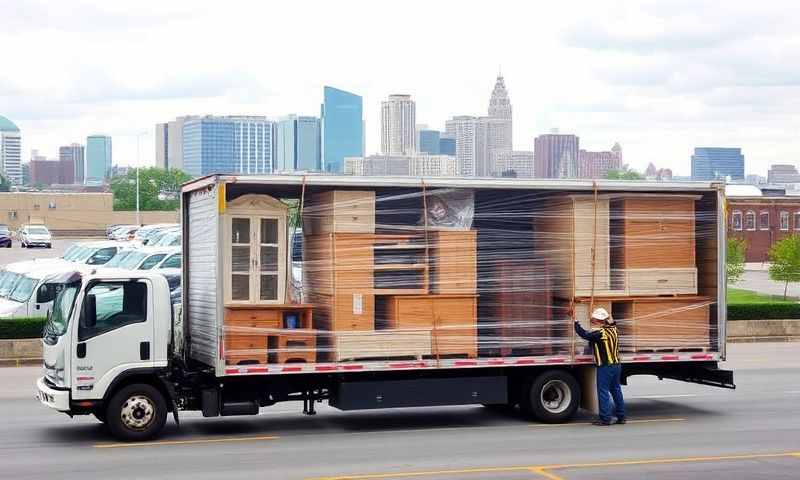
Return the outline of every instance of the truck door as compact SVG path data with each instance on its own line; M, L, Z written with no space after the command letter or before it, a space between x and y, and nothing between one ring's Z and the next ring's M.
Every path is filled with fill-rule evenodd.
M151 284L144 280L127 280L123 281L96 281L88 284L83 298L78 326L74 331L72 359L72 399L101 399L112 381L122 372L137 368L149 368L153 367L154 329L154 309Z

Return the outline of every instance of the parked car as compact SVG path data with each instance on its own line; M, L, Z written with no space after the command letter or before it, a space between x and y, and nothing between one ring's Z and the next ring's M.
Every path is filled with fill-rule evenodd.
M180 233L180 229L177 227L169 227L171 228L160 229L155 232L150 236L148 238L147 246L158 246L162 239L164 237L171 234L176 232Z
M82 242L73 247L70 247L62 258L67 261L81 264L94 265L104 265L115 257L120 251L125 250L125 244L115 241L97 241L93 242Z
M152 236L159 232L163 230L179 228L177 224L152 224L150 225L146 225L142 227L138 230L134 236L134 241L138 242L142 245L149 245L149 241Z
M47 317L52 307L52 294L49 299L39 293L39 288L49 280L66 272L75 271L75 266L64 263L58 264L35 262L23 262L34 265L27 273L19 273L19 277L6 297L0 300L0 320L13 318L32 317Z
M148 243L148 246L181 246L181 231L177 229L168 231L161 235L157 241Z
M136 233L140 227L137 225L123 225L116 228L111 234L110 240L125 241L133 239Z
M18 234L22 249L35 246L41 246L47 248L52 248L52 235L45 225L25 225L19 230Z
M143 247L131 251L116 267L129 270L149 270L155 268L160 268L161 263L176 255L180 255L180 248L174 247Z
M0 224L0 248L12 248L12 236L10 231L7 225Z

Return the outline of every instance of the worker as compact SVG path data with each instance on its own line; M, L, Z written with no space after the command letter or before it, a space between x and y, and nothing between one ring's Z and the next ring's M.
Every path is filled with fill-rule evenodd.
M596 375L597 393L599 405L599 418L592 425L607 426L611 424L611 397L615 407L616 424L626 424L624 401L620 384L621 372L621 365L619 359L619 338L615 321L605 308L599 307L592 312L590 323L593 329L590 333L583 329L576 318L574 325L575 331L582 338L590 342L596 365Z

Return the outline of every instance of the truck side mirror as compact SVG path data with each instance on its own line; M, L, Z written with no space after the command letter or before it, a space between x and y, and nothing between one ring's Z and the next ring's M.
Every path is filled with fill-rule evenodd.
M84 327L88 328L92 328L96 326L96 298L94 294L87 294L84 303L83 311Z
M50 284L43 284L38 288L36 296L36 303L45 303L53 301L55 297L55 290L54 285Z

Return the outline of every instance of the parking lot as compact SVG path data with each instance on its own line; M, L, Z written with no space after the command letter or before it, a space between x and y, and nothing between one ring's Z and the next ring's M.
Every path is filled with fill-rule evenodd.
M53 240L53 244L51 249L43 248L21 248L19 242L14 239L12 248L0 248L0 266L4 266L10 263L19 261L30 260L38 258L49 258L61 256L68 247L76 242L90 240L104 240L100 238L86 239L66 238L61 239L57 238Z

